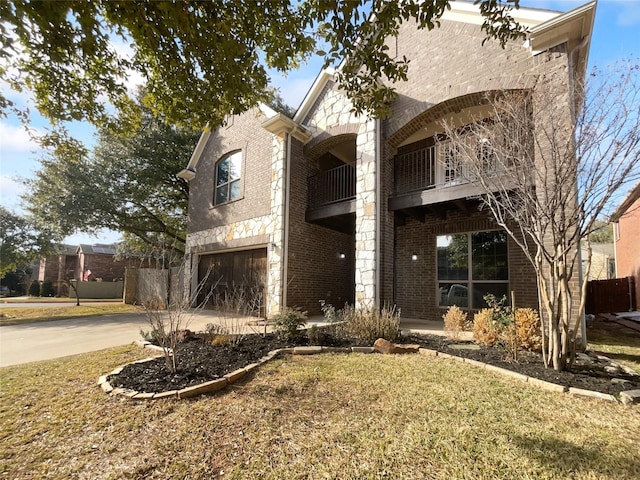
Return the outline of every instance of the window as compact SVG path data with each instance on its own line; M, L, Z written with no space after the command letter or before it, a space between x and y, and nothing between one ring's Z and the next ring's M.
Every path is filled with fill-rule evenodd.
M439 306L445 306L456 305L462 308L479 309L487 306L483 297L487 294L493 294L499 299L508 294L509 289L508 278L508 267L507 234L503 231L488 231L437 236L437 260L438 300Z
M216 163L216 167L214 201L214 205L218 205L239 199L241 195L241 187L240 183L242 156L241 151L237 151L226 156L221 159Z

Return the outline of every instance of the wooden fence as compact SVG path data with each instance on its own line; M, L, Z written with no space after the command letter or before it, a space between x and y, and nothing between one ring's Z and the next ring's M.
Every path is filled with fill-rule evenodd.
M631 311L636 308L634 294L635 290L634 277L626 277L606 280L597 280L589 281L587 285L587 295L585 308L585 312L589 314L621 312Z

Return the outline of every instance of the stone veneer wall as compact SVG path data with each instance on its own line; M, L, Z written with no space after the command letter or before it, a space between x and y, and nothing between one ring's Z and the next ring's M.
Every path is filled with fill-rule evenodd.
M192 181L189 208L190 219L187 240L187 258L191 259L188 263L187 278L191 278L192 289L197 285L197 269L199 256L204 254L261 247L267 247L267 293L266 308L268 316L281 309L282 297L282 265L284 198L284 179L286 136L274 136L260 126L265 117L256 109L241 115L234 116L230 125L220 128L212 134L198 164L196 178ZM242 199L219 206L212 206L215 162L225 154L241 148L243 155L242 174L243 194Z
M309 128L316 137L323 134L326 130L347 124L359 124L356 141L356 208L355 241L355 303L357 307L371 307L377 304L380 299L376 299L376 177L376 155L375 121L363 119L351 112L351 104L344 94L329 83L323 92L324 96L316 102L311 112L307 115L305 127Z

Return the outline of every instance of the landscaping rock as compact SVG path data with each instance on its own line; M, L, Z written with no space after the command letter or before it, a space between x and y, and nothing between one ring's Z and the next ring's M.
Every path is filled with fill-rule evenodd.
M374 350L380 353L387 354L399 354L414 353L418 353L419 349L419 345L415 344L403 344L401 345L392 343L385 339L380 338L375 341L373 346Z
M632 390L628 391L624 391L620 393L620 398L621 402L625 404L640 403L640 390Z

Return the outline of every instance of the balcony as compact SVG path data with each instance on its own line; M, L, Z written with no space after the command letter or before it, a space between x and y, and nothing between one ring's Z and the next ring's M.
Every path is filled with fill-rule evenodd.
M353 218L355 214L355 207L356 175L354 165L345 164L340 166L317 174L307 179L308 195L307 202L306 221L320 224L329 228L347 233L353 230Z
M459 200L479 193L478 186L468 182L469 174L455 157L455 152L450 149L434 145L429 147L396 156L394 160L394 193L389 200L389 209L393 211Z

